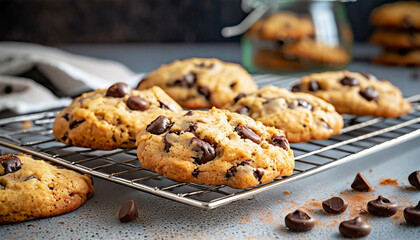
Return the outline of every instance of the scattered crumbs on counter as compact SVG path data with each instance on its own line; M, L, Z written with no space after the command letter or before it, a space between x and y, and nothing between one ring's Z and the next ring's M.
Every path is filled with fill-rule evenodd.
M379 181L380 185L389 185L398 186L398 183L397 179L385 178L381 178Z
M60 224L64 225L64 222L57 222Z
M373 169L370 169L369 172L373 172Z
M287 190L286 191L285 189L284 194L290 194L291 192Z

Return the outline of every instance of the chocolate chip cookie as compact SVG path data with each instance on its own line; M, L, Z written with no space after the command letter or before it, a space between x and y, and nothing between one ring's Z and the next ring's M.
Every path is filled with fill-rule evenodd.
M293 153L286 138L281 130L270 127L265 127L261 122L257 122L246 116L224 110L213 108L208 111L192 111L182 114L174 114L162 115L152 121L142 133L137 138L138 149L137 154L142 166L177 181L211 185L227 185L234 188L247 188L268 182L278 177L291 175L294 167Z
M345 71L336 71L334 72L315 73L302 78L300 83L293 86L291 90L295 92L299 91L306 92L321 98L333 105L339 113L345 114L364 115L370 115L380 117L396 118L411 111L411 105L407 100L403 98L400 90L389 82L382 80L377 80L376 77L368 73L361 73Z
M375 30L370 38L370 42L379 45L383 46L387 48L420 48L420 31L413 31L395 30L379 29Z
M282 88L278 88L274 86L267 86L254 93L250 94L241 94L236 97L236 103L227 109L242 114L247 115L258 121L261 121L264 125L275 127L284 131L289 142L299 142L308 141L312 139L324 139L334 135L338 134L343 126L343 120L340 114L337 113L332 105L321 99L305 93L294 93Z
M401 66L420 66L420 49L396 49L398 50L387 49L378 56L375 60L378 63L390 65Z
M178 60L167 65L163 65L159 68L151 73L138 84L138 89L146 89L155 86L159 86L170 96L183 107L188 108L208 108L213 106L220 107L232 103L234 97L240 92L249 92L257 90L257 86L248 72L238 64L223 62L217 59L192 58L180 61Z
M375 9L374 10L371 15L371 20L372 24L382 27L410 28L420 29L420 3L416 1L400 1L392 3L385 4Z
M85 203L87 199L93 195L93 188L90 176L77 173L71 170L64 169L60 169L42 160L35 160L29 155L20 154L16 155L9 154L0 157L0 224L15 223L40 218L58 215L73 211Z
M142 91L132 90L126 83L116 83L108 89L101 89L83 94L72 102L70 106L64 109L56 116L53 128L53 135L60 141L67 144L95 149L101 149L105 150L117 148L135 148L135 142L136 134L144 129L148 122L160 115L172 112L177 112L183 109L161 89L157 87Z

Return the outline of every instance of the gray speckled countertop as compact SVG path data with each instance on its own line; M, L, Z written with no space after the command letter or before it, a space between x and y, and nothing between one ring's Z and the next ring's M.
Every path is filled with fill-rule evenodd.
M420 199L420 192L409 185L407 177L412 171L420 169L420 137L381 151L319 174L257 195L253 199L239 201L213 210L204 210L168 200L95 178L95 195L86 204L76 211L60 216L10 225L0 226L0 239L80 239L95 238L118 239L280 239L286 238L323 239L340 238L338 231L339 222L357 214L358 206L376 197L380 194L390 198L402 206L415 205ZM118 60L138 72L149 71L174 59L194 56L209 57L217 57L228 61L239 62L240 58L239 46L234 44L219 44L217 45L105 45L97 46L83 45L59 46L63 49L76 53ZM388 79L401 88L407 97L420 92L420 79L412 76L420 73L420 69L380 66L365 62L356 62L348 66L350 70L370 72L381 78ZM373 217L368 214L364 214L372 228L372 232L366 239L420 239L420 227L407 226L402 217L402 208L396 215L390 218ZM309 210L317 220L317 225L312 231L305 233L296 233L285 230L283 216L299 207L303 207ZM320 202L333 195L343 196L350 204L349 209L341 215L326 215L320 207ZM117 220L117 212L122 203L133 198L139 207L139 217L133 222L122 224ZM374 188L374 192L361 194L348 191L355 175L359 171L363 172ZM362 57L372 55L377 50L367 46L357 46L356 56ZM380 181L387 178L396 179L398 185L381 185ZM291 193L286 195L285 190Z

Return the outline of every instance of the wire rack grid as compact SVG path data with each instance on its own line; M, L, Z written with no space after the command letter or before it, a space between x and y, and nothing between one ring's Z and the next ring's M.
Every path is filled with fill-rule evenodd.
M420 94L408 98L414 107L411 113L396 119L390 119L367 117L344 116L345 125L340 134L325 140L313 141L305 143L291 144L295 157L295 168L292 176L279 178L265 184L246 189L234 189L223 185L207 186L188 183L176 182L142 167L137 158L135 149L119 149L108 151L95 150L67 145L55 140L51 130L56 112L46 112L4 119L0 120L0 144L9 151L23 152L66 167L139 190L179 202L206 209L211 209L222 206L240 199L250 198L254 195L318 173L356 159L366 155L420 136ZM296 80L296 75L286 78L267 74L254 77L259 86L271 84L281 87L286 87Z

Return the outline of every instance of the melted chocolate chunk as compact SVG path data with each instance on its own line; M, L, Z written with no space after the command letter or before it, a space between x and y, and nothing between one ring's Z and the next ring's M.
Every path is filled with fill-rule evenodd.
M351 186L354 190L366 192L371 190L372 188L368 181L367 180L362 173L358 172Z
M198 175L200 172L201 171L197 168L193 170L192 174L193 175L191 176L198 177Z
M345 86L357 86L361 83L358 82L360 81L355 78L347 76L344 77L344 78L340 80L340 83Z
M164 145L165 143L164 150L165 152L169 152L171 146L172 146L167 140L168 133L169 134L173 134L180 135L180 131L178 130L171 130L165 135L164 140Z
M291 230L301 232L308 231L315 227L315 221L313 217L302 209L297 209L297 210L293 212L286 215L285 219L285 223L287 227Z
M261 137L257 135L254 131L247 127L242 125L238 125L235 129L235 130L241 138L248 139L252 141L257 144L259 144L261 141Z
M355 218L350 220L341 222L339 226L339 230L341 234L345 237L350 238L359 238L367 236L371 232L371 228L365 221L361 220L363 219L359 216Z
M3 166L4 170L4 174L7 174L15 172L21 169L22 164L18 156L16 156L12 154L6 154L8 155L1 156L0 159L0 164Z
M368 211L373 215L380 216L388 217L394 215L398 210L398 205L387 198L386 198L381 195L376 199L368 202L367 207Z
M209 87L203 86L199 86L197 89L198 92L203 95L206 99L206 100L210 100L210 92L208 88Z
M249 165L251 161L250 160L246 160L244 161L239 164L235 166L233 166L229 169L228 170L226 173L226 177L229 178L235 176L235 174L237 171L237 167L240 166L245 166Z
M281 136L274 136L271 140L271 144L275 146L280 147L287 151L289 148L289 143L287 139L285 138L287 137Z
M293 85L292 84L291 91L294 92L299 92L302 85L301 83L297 83Z
M377 81L377 79L373 74L362 72L359 73L367 79L371 81Z
M248 95L244 93L240 93L234 98L234 102L235 104L238 100L239 102L239 98L240 99L247 96Z
M413 25L413 21L409 16L405 16L407 17L404 17L402 22L404 26L404 27L408 28L412 28L414 24Z
M325 211L329 213L334 213L334 214L343 212L347 209L348 205L343 198L336 196L322 202L322 206Z
M418 205L414 207L408 207L404 209L404 218L405 218L407 223L411 225L418 226L420 226L420 200L418 204Z
M408 49L398 49L397 53L402 56L404 56L408 54L410 50Z
M132 96L128 98L127 103L126 103L128 107L132 110L137 110L144 111L150 108L150 103L145 99L138 96Z
M82 120L80 121L74 121L70 122L69 127L71 129L78 127L79 125L85 121L86 120Z
M408 178L410 184L415 187L419 190L420 190L420 170L416 171L415 171L410 174Z
M233 89L236 87L237 83L238 82L233 82L235 83L230 84L230 88Z
M129 222L133 220L138 217L138 209L136 203L133 201L135 200L127 200L120 209L119 212L118 217L120 221L120 222L125 223Z
M304 108L310 111L313 111L313 107L310 103L303 99L296 99L293 104L289 104L288 108L294 108L295 106Z
M197 76L195 73L190 73L178 79L174 82L174 86L180 86L184 87L191 88L196 84Z
M194 158L195 162L200 165L203 164L207 163L209 161L213 160L216 156L215 150L213 146L209 143L198 138L194 137L191 141L191 144L194 144L199 148L195 150L197 150L202 153L200 154L202 155L195 157Z
M309 80L308 87L309 91L316 91L321 89L321 88L319 84L316 80L311 80L310 82Z
M171 126L172 125L169 119L162 115L161 115L150 123L146 128L146 131L156 135L159 135L167 131Z
M169 106L162 102L158 100L160 107L161 108L167 110L173 111Z
M197 67L210 69L214 67L214 63L211 63L207 65L204 63L199 63L201 64L196 64Z
M189 111L183 116L191 116L195 113L193 111Z
M257 168L253 173L254 177L259 181L261 181L262 178L264 174L265 173L263 169L259 168Z
M195 133L195 132L197 128L197 123L195 122L187 122L188 126L184 131L186 132L190 132Z
M67 121L69 121L69 115L70 114L66 113L61 117L63 118Z
M123 97L131 92L131 90L130 86L125 83L121 82L118 82L109 87L106 93L106 97L112 97L119 98Z
M323 127L327 129L332 130L332 129L328 124L327 122L322 119L321 118L321 123Z
M359 91L359 94L368 101L377 100L379 96L379 92L373 88L372 87L368 87L364 89Z
M237 113L247 115L249 114L249 108L245 106L243 106L241 107L235 111Z
M28 177L23 180L23 181L27 181L32 179L36 179L36 180L40 181L40 179L34 175L32 175Z

